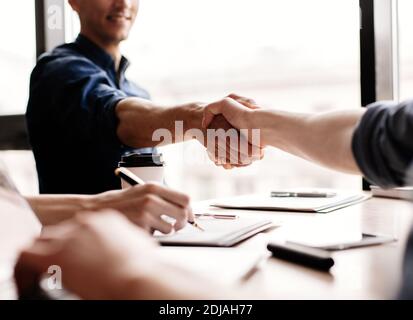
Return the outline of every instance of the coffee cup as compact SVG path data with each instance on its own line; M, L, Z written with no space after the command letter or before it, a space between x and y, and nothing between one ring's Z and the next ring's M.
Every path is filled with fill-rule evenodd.
M158 153L129 153L121 158L118 166L122 167L127 169L140 178L145 182L154 182L160 184L164 184L164 174L165 164L163 160L162 154ZM125 189L131 186L129 184L122 180L122 189Z

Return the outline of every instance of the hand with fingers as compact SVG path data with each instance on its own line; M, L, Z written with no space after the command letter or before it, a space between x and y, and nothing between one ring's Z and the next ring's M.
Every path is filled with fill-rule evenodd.
M260 130L253 127L249 117L252 111L258 108L254 100L234 94L232 94L227 97L219 101L206 105L204 112L204 116L202 126L206 129L208 142L207 149L209 157L214 161L216 165L229 169L247 166L258 160L262 159L264 155L264 151L260 141Z
M189 196L157 184L149 183L142 186L136 186L123 190L110 191L102 194L96 195L93 210L108 209L113 209L119 211L124 215L132 222L151 233L156 230L168 235L173 230L177 231L185 227L188 221L194 221L194 216L190 204ZM172 225L162 217L165 216L176 222Z
M21 253L15 268L15 276L20 298L30 299L37 289L41 278L48 270L49 266L58 266L61 270L63 286L80 297L86 299L118 299L127 298L128 290L132 279L144 278L156 271L156 250L157 246L154 240L116 211L107 210L105 211L79 214L72 219L57 225L45 228L41 236L28 248Z

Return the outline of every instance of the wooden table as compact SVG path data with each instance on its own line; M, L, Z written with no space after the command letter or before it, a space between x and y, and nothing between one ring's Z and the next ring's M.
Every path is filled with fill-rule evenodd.
M325 273L273 258L269 259L241 285L249 292L250 299L348 299L377 299L394 297L398 289L401 276L401 270L405 244L413 219L413 206L408 201L374 198L363 203L324 215L303 213L237 211L237 215L257 215L264 216L283 223L281 227L254 237L238 245L241 248L257 250L263 250L270 239L281 238L294 232L323 232L327 230L350 230L393 235L400 240L390 244L338 252L333 255L336 263L330 274ZM0 299L15 298L11 283L7 276L11 272L18 253L40 230L31 216L17 207L0 207ZM207 209L211 211L223 211L218 209ZM201 203L198 207L204 207L206 203Z
M379 198L373 198L365 202L326 214L249 211L236 211L237 215L257 215L264 216L278 222L282 221L282 227L272 230L241 243L238 247L260 250L270 239L284 239L295 232L308 233L341 230L389 235L396 237L398 241L388 244L341 251L333 254L335 264L330 273L319 272L314 270L275 258L271 258L256 272L242 284L248 290L250 299L388 299L393 297L397 294L400 283L402 266L406 242L413 222L413 204L407 201ZM219 209L208 209L212 212L223 211ZM235 210L223 210L228 213ZM205 207L205 202L200 207Z

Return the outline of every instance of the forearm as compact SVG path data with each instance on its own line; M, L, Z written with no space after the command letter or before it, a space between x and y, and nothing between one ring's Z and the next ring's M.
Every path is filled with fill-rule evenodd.
M123 285L117 298L128 300L187 300L200 299L204 300L217 299L240 299L245 298L246 293L240 290L234 286L228 289L210 279L201 276L171 264L158 261L155 268L154 266L149 273L145 274L140 273L138 276L131 275L127 283Z
M95 206L94 196L68 195L43 195L41 196L26 197L26 199L35 213L41 223L45 226L54 225L66 220L71 219L76 213L88 210L93 210Z
M160 141L154 141L153 134L157 129L165 129L171 133L171 141L163 141L163 144L181 142L184 136L177 136L175 130L175 125L176 121L183 121L183 134L190 129L202 129L203 106L199 103L192 103L176 106L165 106L159 105L147 100L136 98L127 98L120 102L116 108L116 114L119 120L118 130L117 133L119 138L123 143L132 147L153 147L159 145Z
M365 110L361 109L359 110L343 111L322 113L313 115L309 114L299 114L275 111L261 110L254 112L253 121L253 126L262 130L261 135L263 145L271 145L287 152L308 160L333 169L351 173L359 174L360 171L354 159L351 146L352 136L355 129Z

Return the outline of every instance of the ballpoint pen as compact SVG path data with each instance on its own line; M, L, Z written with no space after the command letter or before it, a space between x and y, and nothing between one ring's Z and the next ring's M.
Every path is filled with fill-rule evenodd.
M336 196L336 193L332 192L320 192L316 191L312 192L299 192L279 191L274 191L272 192L271 193L271 197L281 197L279 198L288 197L293 197L314 198L328 198Z
M122 167L123 168L118 168L115 170L115 174L126 182L132 186L139 185L145 185L145 183L143 180L127 169ZM194 227L202 231L206 231L194 221L192 221L188 220L188 223L192 225Z
M237 215L225 214L213 214L206 213L202 214L195 214L195 217L201 218L205 217L206 218L220 219L225 220L233 220L238 218L238 216Z

